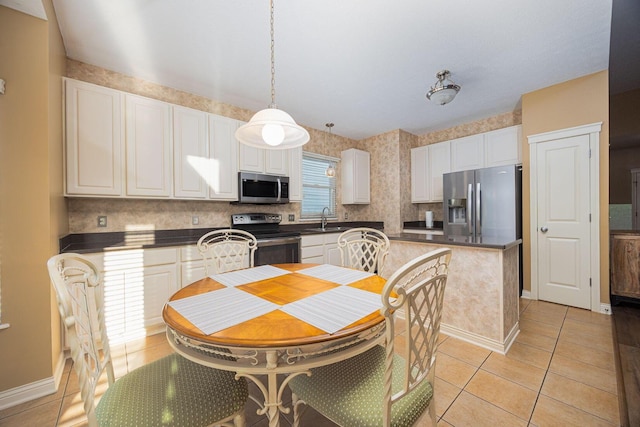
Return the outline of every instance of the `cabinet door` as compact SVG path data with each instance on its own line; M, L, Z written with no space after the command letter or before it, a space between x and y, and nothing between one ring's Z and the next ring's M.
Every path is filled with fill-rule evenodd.
M263 150L258 148L241 143L238 143L239 170L260 173L264 173L265 168L264 163L264 154Z
M289 150L262 150L265 155L265 173L270 174L284 176L288 176L289 172L289 168L288 164L289 160Z
M330 234L325 234L324 237L325 244L324 247L324 263L338 266L342 266L341 252L337 244L337 240L341 233L334 233Z
M124 112L122 96L120 92L91 84L65 79L66 159L66 195L87 195L122 196L123 166Z
M370 157L369 153L361 150L353 149L342 151L342 204L368 204L370 201L370 165L369 163Z
M173 106L174 174L174 195L179 198L202 199L207 198L207 181L206 177L210 168L208 156L207 129L207 113L183 107Z
M290 202L298 202L302 201L302 147L287 150L289 155L289 198Z
M484 138L483 133L462 138L455 139L451 141L451 170L454 171L470 170L484 167Z
M514 126L485 133L485 167L511 165L521 163L521 126Z
M428 159L429 153L428 146L419 147L411 149L411 199L412 203L422 203L430 201L430 192L428 166Z
M450 145L449 141L433 144L428 146L429 150L428 161L428 174L430 182L430 194L431 202L439 202L443 200L443 174L450 172Z
M209 115L209 150L210 154L209 171L209 198L219 200L229 200L233 201L238 199L238 148L239 144L235 137L235 132L238 128L239 122L235 120L220 116L213 115Z
M171 193L172 170L171 153L171 113L169 104L155 100L132 95L126 95L126 136L127 194L134 196L169 197Z
M145 267L141 280L138 272L129 272L127 275L127 283L125 295L125 311L127 314L127 323L131 322L143 324L145 329L149 329L155 326L163 325L162 312L163 306L173 294L178 290L177 273L177 268L175 262L174 264L162 265ZM142 316L141 320L138 316Z

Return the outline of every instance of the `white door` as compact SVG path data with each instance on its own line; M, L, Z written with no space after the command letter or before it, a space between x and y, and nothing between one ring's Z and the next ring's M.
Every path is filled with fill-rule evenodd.
M531 216L532 262L532 294L542 300L581 308L592 309L599 306L599 301L594 301L594 297L599 298L599 292L594 293L593 286L599 286L599 268L597 258L598 230L591 221L596 221L592 214L597 210L592 203L597 197L597 171L594 171L590 154L593 150L591 135L583 133L578 135L566 134L538 142L532 149L532 164L531 181L532 185ZM595 173L596 179L591 175Z

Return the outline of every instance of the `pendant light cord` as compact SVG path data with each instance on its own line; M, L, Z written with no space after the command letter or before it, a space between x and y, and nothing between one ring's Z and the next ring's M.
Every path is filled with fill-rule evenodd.
M273 0L270 0L270 28L271 46L270 44L271 52L271 103L268 108L276 108L275 97L275 52L274 29L274 4Z

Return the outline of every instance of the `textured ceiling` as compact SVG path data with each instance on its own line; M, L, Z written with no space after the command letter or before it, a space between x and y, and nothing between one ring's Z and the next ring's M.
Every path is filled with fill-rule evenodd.
M326 122L335 122L334 133L357 140L399 128L418 135L510 111L519 107L522 94L608 68L612 1L554 0L487 0L483 1L405 0L392 2L385 0L275 0L276 104L292 115L298 123L322 130ZM255 111L265 108L270 102L269 2L265 0L155 0L53 0L67 53L70 58ZM451 69L451 79L463 87L456 100L445 106L434 105L425 98L438 70Z

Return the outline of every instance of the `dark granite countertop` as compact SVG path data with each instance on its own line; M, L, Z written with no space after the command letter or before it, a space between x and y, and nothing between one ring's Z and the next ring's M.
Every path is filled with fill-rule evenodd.
M443 231L443 221L433 221L433 227L426 227L426 221L410 221L403 223L403 229L411 229L431 231Z
M215 227L211 228L180 229L166 230L149 230L121 232L85 233L69 234L59 239L59 249L61 253L68 252L82 253L101 252L105 250L112 250L138 248L151 248L179 246L195 244L200 237L210 231L228 227ZM357 222L328 222L326 232L340 232L347 229L357 227L368 227L382 230L384 222L364 221ZM295 224L280 225L280 232L288 234L295 232L305 235L319 233L320 223L301 223Z
M404 241L418 243L424 243L445 245L474 247L494 249L508 249L522 243L522 239L512 240L506 240L501 238L483 237L479 239L475 239L467 236L453 236L435 235L411 233L401 233L397 234L388 235L389 240Z

